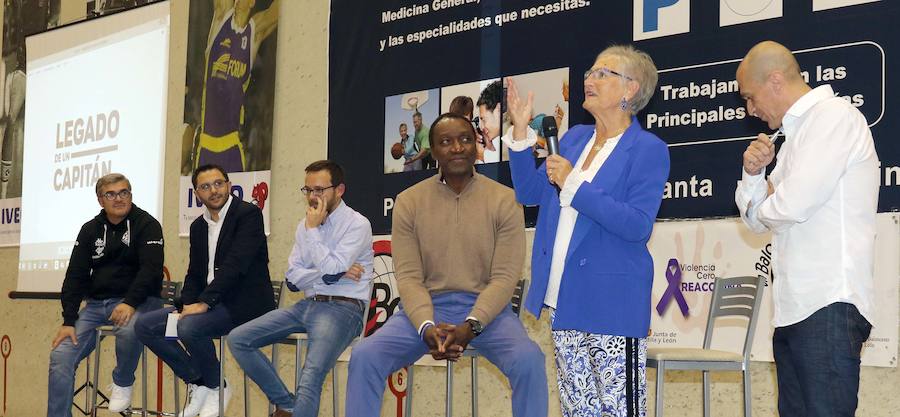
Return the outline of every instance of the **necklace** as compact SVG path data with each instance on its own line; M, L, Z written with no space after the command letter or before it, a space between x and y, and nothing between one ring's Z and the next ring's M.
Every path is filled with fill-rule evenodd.
M627 128L627 125L626 127L617 132L616 134L603 139L601 143L600 140L595 139L595 143L592 148L593 151L600 151L604 146L606 142L609 138L611 138L619 136L624 133L624 132Z

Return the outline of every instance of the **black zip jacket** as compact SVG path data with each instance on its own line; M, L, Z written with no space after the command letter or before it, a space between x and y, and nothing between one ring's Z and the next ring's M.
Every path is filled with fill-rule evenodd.
M114 225L108 221L104 210L82 226L71 255L61 294L63 325L74 326L80 305L85 298L102 299L124 297L123 302L136 308L144 302L148 296L159 297L161 290L164 256L161 224L148 213L133 204L130 213L118 224Z

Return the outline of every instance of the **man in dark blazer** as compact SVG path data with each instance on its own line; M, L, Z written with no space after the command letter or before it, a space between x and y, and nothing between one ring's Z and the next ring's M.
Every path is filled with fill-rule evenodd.
M220 166L205 165L197 168L191 179L198 197L204 205L204 213L193 222L190 228L190 258L181 299L183 304L177 323L177 338L166 338L166 325L169 313L173 313L175 308L162 309L151 315L144 315L135 325L135 331L142 342L171 367L177 376L189 384L190 397L181 417L217 416L220 391L227 405L230 394L230 388L219 389L220 371L213 338L226 335L235 327L260 316L276 307L268 268L268 254L262 214L259 208L232 196L228 176Z

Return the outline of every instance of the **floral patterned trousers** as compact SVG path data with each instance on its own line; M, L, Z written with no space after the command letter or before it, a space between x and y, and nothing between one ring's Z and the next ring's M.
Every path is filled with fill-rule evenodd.
M646 367L647 339L589 333L575 330L554 330L551 335L554 342L562 413L563 417L644 417L646 413Z

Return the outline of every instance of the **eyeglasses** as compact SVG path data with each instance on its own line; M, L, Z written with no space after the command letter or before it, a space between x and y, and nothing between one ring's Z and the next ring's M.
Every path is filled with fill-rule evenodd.
M206 192L210 191L212 188L219 189L223 188L227 184L227 180L223 180L219 179L221 180L216 180L211 183L200 184L196 189Z
M326 190L336 187L337 186L333 185L332 186L321 188L310 188L305 186L300 189L301 192L305 195L323 195Z
M131 197L131 191L127 189L124 189L118 192L109 191L101 195L105 198L105 199L111 201L118 199L126 200Z
M629 81L634 81L631 77L627 76L615 71L605 67L599 67L601 68L591 69L585 71L584 76L584 80L587 80L589 78L593 78L597 80L601 80L604 78L612 75L620 77Z

